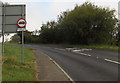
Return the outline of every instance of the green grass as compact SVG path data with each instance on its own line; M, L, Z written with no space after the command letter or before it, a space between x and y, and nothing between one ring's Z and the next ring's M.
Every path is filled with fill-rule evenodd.
M21 62L21 47L10 45L5 45L5 55L3 57L3 63L2 76L2 80L5 81L37 81L36 75L34 74L36 74L35 61L35 56L33 56L32 51L32 49L26 48L24 49L25 53L24 58L25 62L23 65Z
M117 46L103 45L73 45L73 47L84 48L94 48L107 50L112 50L116 51L119 50L119 47Z
M83 48L95 48L108 50L118 50L120 48L118 46L114 46L104 45L77 45L74 47Z

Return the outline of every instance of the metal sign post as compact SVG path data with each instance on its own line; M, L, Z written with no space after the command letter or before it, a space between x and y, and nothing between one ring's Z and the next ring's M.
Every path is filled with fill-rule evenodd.
M2 56L4 56L4 33L2 31Z
M22 64L24 64L24 31L22 31Z
M4 52L3 51L3 43L1 44L0 42L0 83L2 83L2 56ZM3 15L2 17L3 11L2 13L3 9L3 4L0 0L0 37L2 37L3 36L2 31L2 21L3 23L2 19Z
M5 23L4 22L5 14L4 10L5 12L5 5L3 5L3 12L2 10L3 14L2 19L2 25L3 23L2 28L2 56L4 56L4 27Z

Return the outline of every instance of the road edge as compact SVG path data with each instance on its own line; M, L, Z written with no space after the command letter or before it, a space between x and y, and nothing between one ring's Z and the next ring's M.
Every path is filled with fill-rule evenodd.
M58 63L51 58L46 54L44 52L45 56L47 56L50 60L51 61L63 72L72 83L75 83L73 79L64 71ZM42 53L43 53L43 52L42 51Z

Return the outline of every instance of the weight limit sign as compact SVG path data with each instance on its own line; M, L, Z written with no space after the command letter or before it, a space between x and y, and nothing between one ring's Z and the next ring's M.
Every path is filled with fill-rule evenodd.
M25 28L26 24L26 20L24 18L20 18L17 22L17 26L20 28Z

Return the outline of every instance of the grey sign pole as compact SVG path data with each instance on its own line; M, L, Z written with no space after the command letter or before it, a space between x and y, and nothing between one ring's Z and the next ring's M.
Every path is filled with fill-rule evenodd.
M5 23L4 22L5 14L4 10L5 12L5 5L3 5L3 12L2 25L2 56L4 56L4 27Z
M24 31L22 31L22 64L24 64Z
M24 64L24 30L22 30L22 64ZM24 9L24 4L22 7L22 18L25 18L24 15L25 14Z
M4 32L2 32L2 56L4 56Z

